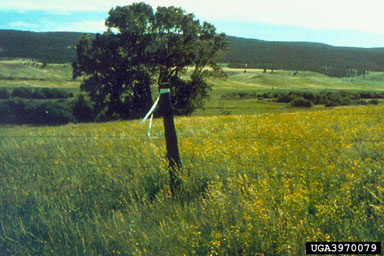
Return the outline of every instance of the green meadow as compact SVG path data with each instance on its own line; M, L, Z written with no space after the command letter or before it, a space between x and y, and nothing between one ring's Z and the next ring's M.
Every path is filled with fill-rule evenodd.
M0 255L253 255L305 255L305 242L310 241L384 241L384 105L380 99L377 105L327 108L321 105L303 109L259 97L245 99L222 97L232 93L263 93L297 91L316 92L325 91L362 91L382 92L384 88L384 73L372 73L365 76L349 78L330 78L316 73L287 71L237 70L225 68L228 78L209 77L209 82L215 85L204 105L205 109L200 109L191 117L175 117L182 167L179 173L182 185L177 197L171 195L162 120L154 119L150 137L147 136L147 123L143 125L138 120L97 123L75 123L59 126L0 125ZM27 60L0 61L0 86L9 89L17 87L57 87L78 92L79 80L72 81L70 66L51 64L26 64Z
M204 107L209 108L218 107L218 105L222 105L230 107L235 107L242 103L235 101L231 103L219 101L220 97L224 94L233 92L256 93L274 92L295 91L310 91L314 92L323 91L335 91L339 90L354 91L384 91L384 73L378 72L372 72L369 74L355 77L339 78L333 78L318 73L306 71L300 71L295 74L295 71L275 70L272 73L270 69L265 73L260 69L247 69L245 73L242 69L234 69L228 68L223 64L224 70L228 78L218 77L209 77L208 82L213 85L210 98L205 102ZM30 87L34 88L47 87L51 87L65 89L75 93L79 93L80 79L72 80L72 69L70 64L46 64L36 61L28 59L15 59L13 60L4 60L0 61L0 88ZM251 101L243 103L251 105L258 103ZM209 111L204 111L204 113L209 113ZM275 108L268 105L268 107Z
M12 60L4 60L0 61L0 87L12 88L17 87L47 87L70 88L78 88L80 83L81 82L72 80L72 70L70 64L52 64L50 63L46 64L30 59L16 59Z

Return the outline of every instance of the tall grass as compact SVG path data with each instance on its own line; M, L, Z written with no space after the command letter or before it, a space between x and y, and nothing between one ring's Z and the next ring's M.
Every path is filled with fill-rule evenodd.
M268 255L305 255L305 241L384 241L384 107L380 105L293 113L246 116L197 117L176 119L180 150L184 168L181 177L185 183L179 199L171 198L161 120L155 120L151 138L146 137L146 128L137 121L70 125L58 127L0 127L0 252L4 255L253 255L257 253Z

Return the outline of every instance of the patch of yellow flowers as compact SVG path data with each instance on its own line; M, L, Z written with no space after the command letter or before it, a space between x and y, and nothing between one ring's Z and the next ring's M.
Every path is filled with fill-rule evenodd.
M69 173L67 177L56 181L62 195L74 191L78 191L78 199L68 198L68 205L82 206L83 199L95 209L81 213L89 218L89 225L84 225L84 229L99 230L101 234L85 230L81 234L86 248L92 252L104 251L97 246L107 247L116 255L257 255L305 255L305 241L384 241L384 105L362 107L351 107L293 113L252 115L176 118L180 152L184 168L180 176L189 192L187 199L182 202L173 199L169 189L165 147L161 120L154 120L151 138L146 137L146 127L140 126L138 121L71 125L60 127L32 128L24 127L6 130L12 135L31 134L22 141L10 141L2 145L16 151L23 146L23 153L19 154L20 161L28 159L36 152L45 157L39 160L32 157L35 165L42 161L53 166L44 168L47 173L62 168ZM202 192L198 189L205 184L208 188ZM44 176L35 179L44 184ZM36 136L41 136L41 141L36 145ZM60 197L49 192L51 197ZM208 182L201 183L204 177ZM99 235L104 239L95 239ZM55 241L53 236L49 244Z

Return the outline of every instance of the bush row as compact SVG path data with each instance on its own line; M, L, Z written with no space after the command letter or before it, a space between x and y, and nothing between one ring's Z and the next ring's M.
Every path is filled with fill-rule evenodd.
M19 97L4 99L0 99L0 124L21 124L44 125L60 125L72 122L96 122L114 120L119 118L124 119L132 119L137 118L137 113L130 112L125 115L115 116L111 118L105 114L106 111L96 112L93 104L88 97L81 94L75 98L53 99L27 99Z
M289 92L267 92L262 94L252 93L246 93L242 92L238 93L229 93L222 96L221 99L272 99L276 102L281 103L288 103L295 107L310 107L314 105L324 105L327 107L349 105L356 105L377 104L379 103L378 99L384 99L384 92L369 92L365 91L361 92L343 91L331 92L327 91L315 92L300 92L293 91Z
M12 92L12 97L2 97L7 94L3 92L7 91L0 88L0 124L25 124L48 125L59 125L71 122L90 122L103 120L103 116L96 116L93 111L93 106L87 98L81 95L76 98L57 98L59 93L52 99L49 98L49 94L45 94L46 99L25 98L18 96L13 96L16 89ZM260 94L252 93L232 93L223 95L222 99L270 98L274 101L281 103L288 103L294 107L311 107L315 104L323 104L327 107L344 105L359 104L379 104L378 99L384 98L384 93L370 92L341 92L321 92L317 93L309 92L269 93ZM50 90L41 89L41 93L50 91L54 93L60 90L55 89L48 89ZM51 97L56 94L50 94Z
M79 96L77 99L73 98L65 99L43 100L34 100L30 99L16 98L5 100L0 100L0 124L21 124L44 125L60 125L72 122L87 122L95 120L91 103L82 96Z
M323 105L326 107L354 105L378 104L378 99L384 98L384 93L372 92L355 92L340 91L336 92L320 92L316 93L310 92L290 92L285 94L281 94L276 101L280 103L289 103L295 107L310 107L313 105ZM367 99L372 99L368 101Z
M20 98L29 99L60 99L71 98L74 96L73 93L66 92L66 91L55 88L31 88L19 87L12 90L8 90L3 88L0 88L0 99Z
M32 124L41 125L45 124L50 125L58 125L76 121L72 109L72 102L68 102L68 100L27 100L19 98L8 100L0 100L0 124Z

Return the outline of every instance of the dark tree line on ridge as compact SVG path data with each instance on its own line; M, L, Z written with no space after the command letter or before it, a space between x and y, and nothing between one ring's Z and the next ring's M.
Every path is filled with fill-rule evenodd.
M67 32L52 32L42 33L21 31L9 30L0 30L0 58L26 58L35 59L47 63L68 63L72 62L76 55L75 48L76 42L83 33Z
M335 77L351 76L363 74L372 71L384 71L384 48L366 48L336 47L324 44L316 43L294 42L274 42L251 39L247 39L228 36L229 42L229 46L222 58L217 62L225 62L230 64L230 67L242 68L246 65L250 68L298 70L314 71ZM49 63L68 63L73 61L76 57L75 45L83 33L61 32L40 33L8 30L0 30L0 58L30 58ZM88 34L92 37L96 36L93 34Z
M384 71L384 48L368 48L336 47L318 43L296 42L274 42L251 39L229 37L230 50L226 51L221 61L228 63L230 67L239 68L256 68L274 70L279 69L292 70L311 71L318 72L333 77L341 77L363 75L371 71Z

